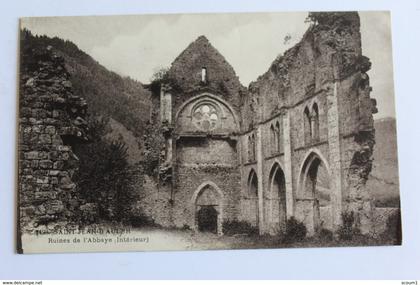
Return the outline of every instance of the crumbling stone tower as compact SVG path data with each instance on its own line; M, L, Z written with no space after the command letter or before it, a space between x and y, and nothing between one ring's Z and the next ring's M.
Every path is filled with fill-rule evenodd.
M66 225L73 219L75 211L79 209L79 198L72 177L78 166L78 160L74 154L71 145L87 141L87 125L84 119L87 109L87 105L84 99L74 95L69 73L65 70L64 59L56 54L51 46L47 47L30 43L33 37L22 32L22 41L26 41L22 46L19 108L20 106L19 123L19 211L18 230L22 233L32 233L36 230L49 230L58 224Z

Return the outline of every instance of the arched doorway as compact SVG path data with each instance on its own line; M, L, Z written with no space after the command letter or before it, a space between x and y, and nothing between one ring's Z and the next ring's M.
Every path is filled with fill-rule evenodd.
M250 203L249 207L250 213L250 221L252 225L258 228L259 224L259 209L258 188L258 178L253 168L250 172L248 179L248 195Z
M300 190L306 204L306 211L308 215L305 221L309 232L316 232L322 228L330 230L333 230L332 199L332 193L330 187L330 175L329 169L324 159L316 152L311 152L306 158L303 164L300 181Z
M286 212L286 189L285 176L283 171L279 164L275 163L272 168L270 172L269 180L270 184L270 209L271 218L270 220L271 224L270 229L278 234L279 232L284 233L286 228L286 221L287 217Z
M209 232L217 234L217 225L218 213L214 206L212 205L201 205L197 213L197 222L198 230L202 232Z
M222 191L218 188L216 184L212 182L205 182L198 187L193 196L192 199L194 214L194 229L201 232L208 232L221 235L222 233L223 211L222 202L223 204L223 195Z

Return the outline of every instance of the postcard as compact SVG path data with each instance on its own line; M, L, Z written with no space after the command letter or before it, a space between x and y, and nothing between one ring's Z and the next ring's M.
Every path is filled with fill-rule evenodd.
M393 77L390 12L310 12L44 17L21 18L20 38L18 177L17 252L22 253L113 251L187 250L392 245L400 245L402 241Z

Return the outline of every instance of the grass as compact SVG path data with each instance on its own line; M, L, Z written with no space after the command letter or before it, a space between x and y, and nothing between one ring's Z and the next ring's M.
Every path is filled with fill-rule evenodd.
M375 239L364 235L358 234L353 235L350 239L346 240L341 239L327 230L321 231L316 236L299 238L299 240L294 240L280 235L276 236L266 235L261 236L252 232L249 234L243 233L243 229L248 228L248 225L234 223L231 227L231 235L227 234L220 236L210 233L195 232L187 228L164 228L151 225L136 227L125 225L121 223L102 223L84 227L85 231L100 229L106 233L111 231L111 234L124 234L126 230L129 230L129 234L147 236L158 239L163 238L166 242L173 243L174 250L201 250L224 249L264 249L287 248L335 247L349 247L389 245L400 244L394 240L381 236ZM167 248L167 245L161 245Z

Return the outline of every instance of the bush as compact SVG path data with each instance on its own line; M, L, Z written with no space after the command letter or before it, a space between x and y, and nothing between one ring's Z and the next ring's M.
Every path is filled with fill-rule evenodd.
M381 234L381 238L384 240L389 241L393 244L396 245L401 245L402 239L401 213L399 208L396 212L389 216L386 223L386 227L385 231Z
M257 235L258 233L258 228L251 225L250 222L233 220L234 221L225 221L223 224L223 233L228 236L237 235L235 234L240 234Z
M187 231L191 231L192 230L190 226L186 224L184 224L182 228L182 230Z
M288 242L288 243L292 242L301 241L305 239L307 232L307 230L303 222L301 222L297 221L294 217L292 217L287 220L286 225L286 230L285 234L283 238L284 242Z
M128 220L129 224L133 227L137 228L148 227L157 227L153 219L148 216L147 216L144 214L137 214L139 215L134 215L129 217Z
M340 240L347 240L345 241L353 240L355 237L360 236L360 231L358 227L356 226L355 221L355 216L353 211L349 212L343 212L341 215L342 220L342 224L338 230L337 233Z
M318 233L317 236L320 241L323 241L328 242L333 241L334 237L334 236L333 232L327 229L323 228L321 228Z
M380 208L399 208L400 206L400 199L398 196L394 196L392 197L384 198L375 200L375 207Z
M107 130L107 120L103 118L90 117L89 120L89 132L90 142L86 144L73 146L73 150L79 159L79 168L73 178L78 186L79 196L87 203L96 204L96 215L95 219L99 221L114 221L121 222L127 219L130 215L130 211L131 205L134 199L134 193L130 187L134 176L133 170L127 162L128 153L127 148L123 142L117 141L108 141L105 137Z

